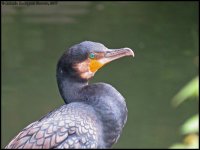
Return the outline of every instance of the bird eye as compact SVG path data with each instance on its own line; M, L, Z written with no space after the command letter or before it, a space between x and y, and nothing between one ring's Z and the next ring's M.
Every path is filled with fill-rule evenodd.
M93 59L95 58L95 54L94 53L90 53L89 56L92 60Z

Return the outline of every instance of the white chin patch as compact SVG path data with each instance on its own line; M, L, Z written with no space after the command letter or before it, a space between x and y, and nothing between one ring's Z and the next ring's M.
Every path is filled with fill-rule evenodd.
M89 68L89 66L90 60L88 59L84 61L76 64L74 65L75 71L76 69L78 73L82 79L89 79L93 77L95 73L96 72L91 72Z
M88 72L84 72L80 74L81 78L85 79L89 79L93 77L95 73L94 73L90 71L86 71Z

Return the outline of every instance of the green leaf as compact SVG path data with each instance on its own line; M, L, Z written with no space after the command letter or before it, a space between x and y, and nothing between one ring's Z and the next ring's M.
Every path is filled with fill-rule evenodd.
M182 134L194 133L199 132L199 115L197 115L199 114L195 115L187 120L182 126L181 129Z
M184 101L191 97L195 97L193 96L197 97L199 96L198 87L199 89L198 80L199 82L199 78L198 76L196 77L192 80L177 93L172 100L172 104L175 106L178 106L179 105Z
M179 143L177 143L173 145L169 148L172 149L187 149L187 146L185 144Z

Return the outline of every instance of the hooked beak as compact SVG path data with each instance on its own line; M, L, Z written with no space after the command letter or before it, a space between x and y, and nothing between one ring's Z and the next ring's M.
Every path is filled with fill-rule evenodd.
M105 53L104 57L99 60L99 62L103 64L103 65L108 63L114 60L127 56L133 56L134 58L134 52L129 48L121 48L119 49L108 49Z
M103 66L108 63L114 60L121 58L125 56L133 56L134 58L134 52L129 48L123 48L119 49L108 49L104 52L103 56L102 56L98 59L90 60L90 62L89 67L91 72L94 73Z

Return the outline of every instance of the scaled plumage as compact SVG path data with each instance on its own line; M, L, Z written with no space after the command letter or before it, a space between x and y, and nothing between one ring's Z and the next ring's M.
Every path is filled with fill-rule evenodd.
M110 148L118 139L127 120L127 109L125 101L123 97L115 88L108 84L104 83L100 83L88 84L88 80L93 76L98 69L109 62L124 56L135 55L129 48L115 49L108 49L102 44L90 41L86 41L72 46L69 50L64 52L64 53L58 62L57 69L57 80L60 93L66 104L56 109L29 125L20 132L6 147L15 149L20 148L44 148L48 149L59 148ZM99 64L93 64L98 62ZM102 66L97 66L101 64Z

